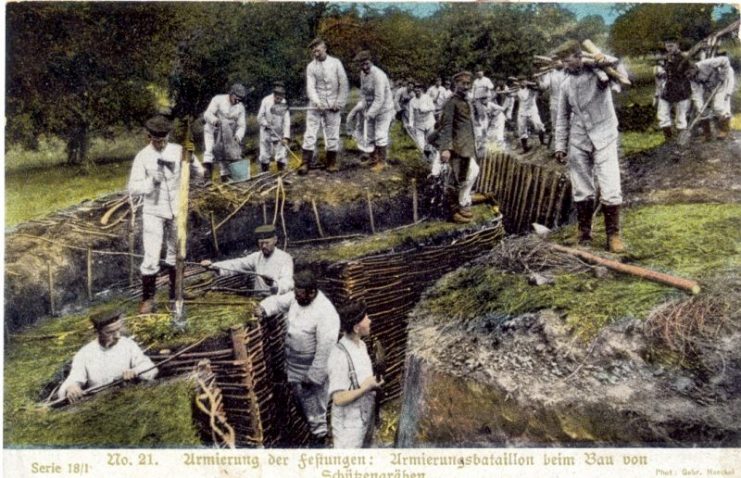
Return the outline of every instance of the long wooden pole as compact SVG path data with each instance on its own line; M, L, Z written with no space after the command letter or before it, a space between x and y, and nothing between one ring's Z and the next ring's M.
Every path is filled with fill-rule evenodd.
M600 257L585 251L556 244L551 244L551 248L556 251L572 255L591 263L604 266L614 271L634 276L667 285L689 292L695 295L699 293L701 289L698 283L693 280L681 278L633 265L629 265L613 260Z
M176 323L182 323L185 317L184 313L183 294L183 277L185 265L187 238L188 204L190 176L190 161L195 150L195 146L191 137L191 119L187 118L182 150L179 191L179 199L176 223L177 246L176 255L176 278L175 287L176 295L175 306L173 312L173 318Z

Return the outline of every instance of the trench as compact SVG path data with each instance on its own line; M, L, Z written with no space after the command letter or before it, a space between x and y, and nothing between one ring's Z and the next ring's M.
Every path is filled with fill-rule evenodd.
M383 401L388 402L402 397L407 337L408 315L426 289L442 276L494 247L507 234L523 233L534 221L553 227L568 220L570 205L569 184L561 169L503 153L490 153L481 163L481 173L475 187L477 192L494 195L503 214L490 215L483 221L416 240L411 232L405 241L390 248L341 260L312 260L313 244L292 249L291 244L324 239L333 236L368 235L373 232L408 227L412 231L414 216L430 214L422 199L420 211L412 211L418 201L406 188L394 194L376 194L370 207L364 197L337 205L299 201L282 205L290 210L283 225L289 251L294 255L297 265L310 263L320 274L320 287L335 303L347 299L364 299L374 324L369 343L379 342L385 350L386 383ZM282 379L284 320L280 317L248 322L243 328L212 339L161 370L163 377L180 374L205 361L213 372L213 387L221 397L227 420L235 430L237 447L294 447L308 444L308 431ZM139 296L138 273L130 256L102 255L92 261L86 249L140 250L141 222L122 220L109 236L102 236L93 244L78 243L78 250L60 246L52 252L38 253L37 264L52 263L52 256L66 250L49 280L20 282L6 272L6 327L12 330L32 324L36 317L105 299L111 290L126 289L131 299ZM214 238L212 222L194 213L190 219L189 257L213 257L217 248L222 256L237 255L255 243L250 231L277 213L279 203L268 199L241 208ZM71 225L83 223L89 227L117 197L107 197L75 211L64 211L44 222L22 225L10 235L44 237L50 241L63 239ZM38 239L10 244L13 252L31 252ZM228 278L230 288L249 287L246 278ZM158 360L167 359L167 353L153 356ZM200 274L191 267L185 276ZM238 190L253 185L230 186Z

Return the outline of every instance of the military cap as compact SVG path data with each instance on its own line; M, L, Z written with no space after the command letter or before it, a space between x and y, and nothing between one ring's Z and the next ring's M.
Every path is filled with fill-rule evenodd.
M473 76L471 72L467 71L464 70L455 74L453 77L453 81L457 81L458 79L462 77L467 76L470 78L474 77Z
M677 43L681 40L681 36L676 32L668 32L663 35L662 36L662 41L665 42L673 42Z
M106 326L115 322L123 318L124 313L120 310L108 311L98 312L92 315L91 315L90 319L94 326L96 330L99 330Z
M275 86L273 89L273 93L278 94L285 96L286 92L285 88L281 86Z
M317 289L317 281L314 273L309 269L304 269L294 274L294 287L302 289Z
M158 137L163 137L167 135L172 129L172 123L164 116L160 115L156 115L146 121L145 127L149 133L153 136Z
M338 314L340 317L341 327L343 331L350 333L355 325L363 320L367 313L367 308L365 303L361 301L351 301L341 305L338 309Z
M242 100L246 97L246 90L244 86L243 85L239 83L235 83L235 84L231 86L229 93L229 94L233 95L239 99Z
M358 62L362 62L368 60L372 60L371 53L367 50L362 50L356 54L353 61Z
M581 47L578 41L572 39L565 42L558 47L554 50L551 56L554 56L558 59L563 59L567 57L573 53L581 53Z
M273 87L279 87L277 86L284 87L285 87L285 85L284 81L280 80L277 80L273 82Z
M267 224L269 225L262 225L257 227L254 232L256 237L258 240L263 239L268 239L272 238L276 236L276 230L273 225Z
M323 39L317 37L310 42L308 46L309 49L312 49L318 45L323 44L327 45Z

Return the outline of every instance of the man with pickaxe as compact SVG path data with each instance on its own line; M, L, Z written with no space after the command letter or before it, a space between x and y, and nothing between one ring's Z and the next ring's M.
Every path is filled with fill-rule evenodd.
M244 257L235 259L216 262L204 260L199 263L203 266L215 270L222 276L227 276L242 273L254 274L254 285L253 289L257 292L264 292L270 294L284 294L292 290L294 286L293 279L293 259L289 254L277 248L277 234L274 225L262 225L255 229L255 236L259 250Z
M163 116L155 116L147 121L145 125L148 134L149 144L138 153L134 160L128 184L129 193L133 196L143 196L142 224L144 257L140 268L142 277L142 299L139 309L140 314L153 313L155 308L156 277L160 270L160 258L163 240L166 246L165 268L168 274L170 287L169 294L170 300L175 300L176 288L176 218L178 213L182 155L183 146L169 142L169 135L172 128L171 122ZM198 161L194 161L194 156L189 154L189 163L200 176L204 173Z

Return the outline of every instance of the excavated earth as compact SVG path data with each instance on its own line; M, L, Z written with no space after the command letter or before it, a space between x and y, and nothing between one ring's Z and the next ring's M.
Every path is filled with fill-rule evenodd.
M434 446L739 446L741 442L741 329L738 314L738 273L721 273L720 280L732 294L730 320L725 329L697 353L692 364L683 364L657 352L656 344L646 331L645 317L628 317L610 323L588 340L579 337L563 312L534 306L532 312L512 315L500 310L471 316L430 306L441 295L450 294L448 278L473 267L497 267L492 256L478 259L443 278L427 292L410 317L405 382L396 444L401 447ZM737 132L731 142L694 143L681 156L671 144L621 160L625 196L631 206L651 204L705 203L738 203L740 187L737 162L741 152L741 136Z

